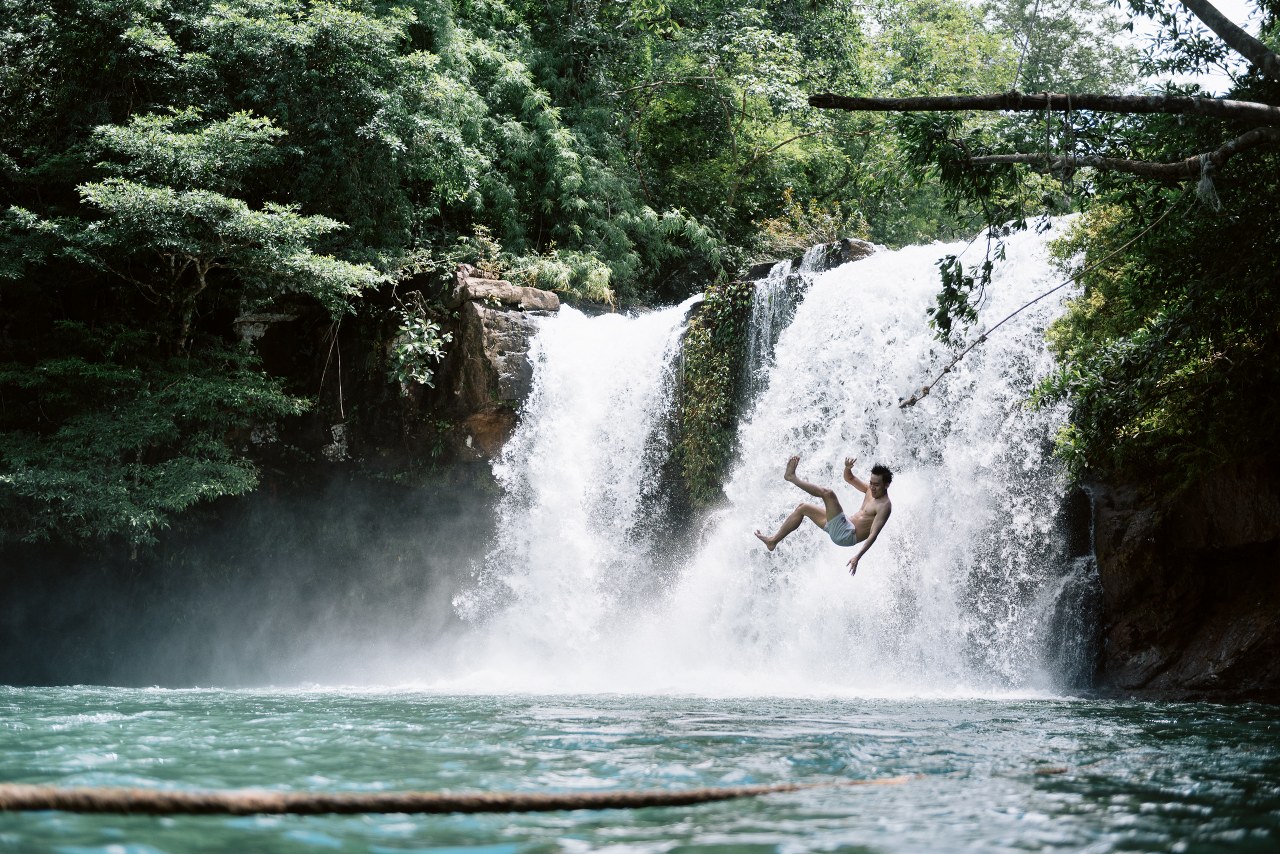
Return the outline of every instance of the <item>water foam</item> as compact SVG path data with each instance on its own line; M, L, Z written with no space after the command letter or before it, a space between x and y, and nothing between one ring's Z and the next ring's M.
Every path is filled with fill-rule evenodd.
M1072 567L1060 528L1065 484L1048 450L1063 413L1027 409L1026 391L1053 366L1042 333L1061 305L1046 299L958 364L930 397L904 410L897 402L937 372L950 356L933 340L923 319L937 289L936 259L965 247L934 245L881 253L817 276L777 341L767 382L740 428L738 457L725 487L726 503L707 518L695 552L671 564L659 534L644 524L656 501L683 306L642 316L587 318L569 309L545 322L535 347L536 387L516 435L495 470L507 493L500 509L502 534L458 608L473 623L452 666L439 657L428 682L452 690L812 695L963 696L1053 691L1057 684L1054 642L1042 628ZM853 455L863 476L875 460L894 468L892 520L851 579L844 565L853 550L838 548L808 522L771 554L752 536L752 528L772 530L805 494L780 478L789 454L802 455L801 476L833 485L849 511L862 496L839 480L842 460ZM1055 283L1040 236L1024 234L1013 237L980 321L989 324Z

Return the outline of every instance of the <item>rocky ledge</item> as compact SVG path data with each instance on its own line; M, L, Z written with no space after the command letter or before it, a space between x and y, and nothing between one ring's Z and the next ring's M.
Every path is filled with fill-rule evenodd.
M447 306L459 312L454 342L437 376L445 396L442 406L458 420L461 447L456 449L462 456L489 457L496 455L515 428L519 405L530 393L533 371L528 352L536 328L535 317L558 311L561 305L557 294L493 278L465 263L458 268L455 286Z

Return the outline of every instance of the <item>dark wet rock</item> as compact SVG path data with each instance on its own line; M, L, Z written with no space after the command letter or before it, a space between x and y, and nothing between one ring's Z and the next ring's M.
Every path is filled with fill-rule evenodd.
M813 250L807 254L809 258L808 273L813 274L824 272L839 266L868 257L877 251L875 244L856 238L843 238L836 241L815 246ZM749 267L743 277L745 281L756 281L765 279L778 262L769 261L755 264ZM792 276L796 276L801 269L804 257L792 259Z
M1280 700L1280 515L1280 477L1273 468L1234 465L1175 497L1156 496L1132 487L1094 488L1095 545L1102 591L1102 641L1099 688L1130 694L1222 700Z
M495 407L515 408L527 395L531 387L533 372L528 356L529 347L536 330L534 319L525 312L491 308L477 302L468 302L462 305L458 339L455 343L457 373L452 385L453 403L459 410L468 413L487 411Z
M863 259L875 253L876 249L875 245L867 241L855 238L844 238L838 241L821 245L821 249L810 257L809 268L812 273L818 273L833 269L844 264ZM799 267L798 262L795 267Z
M859 260L868 257L876 252L876 246L868 241L854 238L844 238L835 244L837 248L833 251L833 255L838 258L837 265Z

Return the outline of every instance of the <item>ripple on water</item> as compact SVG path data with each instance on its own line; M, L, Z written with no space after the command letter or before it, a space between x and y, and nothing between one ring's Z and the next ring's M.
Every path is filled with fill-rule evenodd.
M585 791L845 780L909 775L903 785L827 788L686 808L507 816L175 817L161 820L45 813L0 816L0 846L22 850L424 850L598 850L821 849L1025 851L1030 849L1271 851L1280 839L1280 708L1072 701L753 699L716 700L686 697L454 697L408 692L187 691L0 688L0 740L6 780L71 785L129 785L164 788L319 790Z

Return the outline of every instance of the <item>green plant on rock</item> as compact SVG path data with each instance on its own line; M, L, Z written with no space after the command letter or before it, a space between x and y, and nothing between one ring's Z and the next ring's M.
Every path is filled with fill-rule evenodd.
M760 260L772 260L798 257L811 247L820 244L834 242L846 237L866 239L870 236L870 227L859 210L847 210L839 201L821 202L813 198L803 203L796 199L793 188L787 187L783 194L784 209L782 215L763 220L759 225L758 250L756 254Z
M611 286L611 269L596 256L576 251L554 250L550 254L522 258L516 262L512 277L519 283L538 288L555 291L568 298L612 305L616 305L616 296Z
M740 390L754 287L752 282L735 281L711 286L698 313L690 322L684 343L681 395L680 437L676 451L688 495L694 506L706 506L714 502L719 494L725 468L730 460L735 442Z
M405 394L412 383L434 388L434 376L435 368L445 356L444 345L452 341L452 334L441 330L440 324L429 318L421 308L397 308L394 313L400 318L400 324L390 346L388 375L391 380L399 384Z

